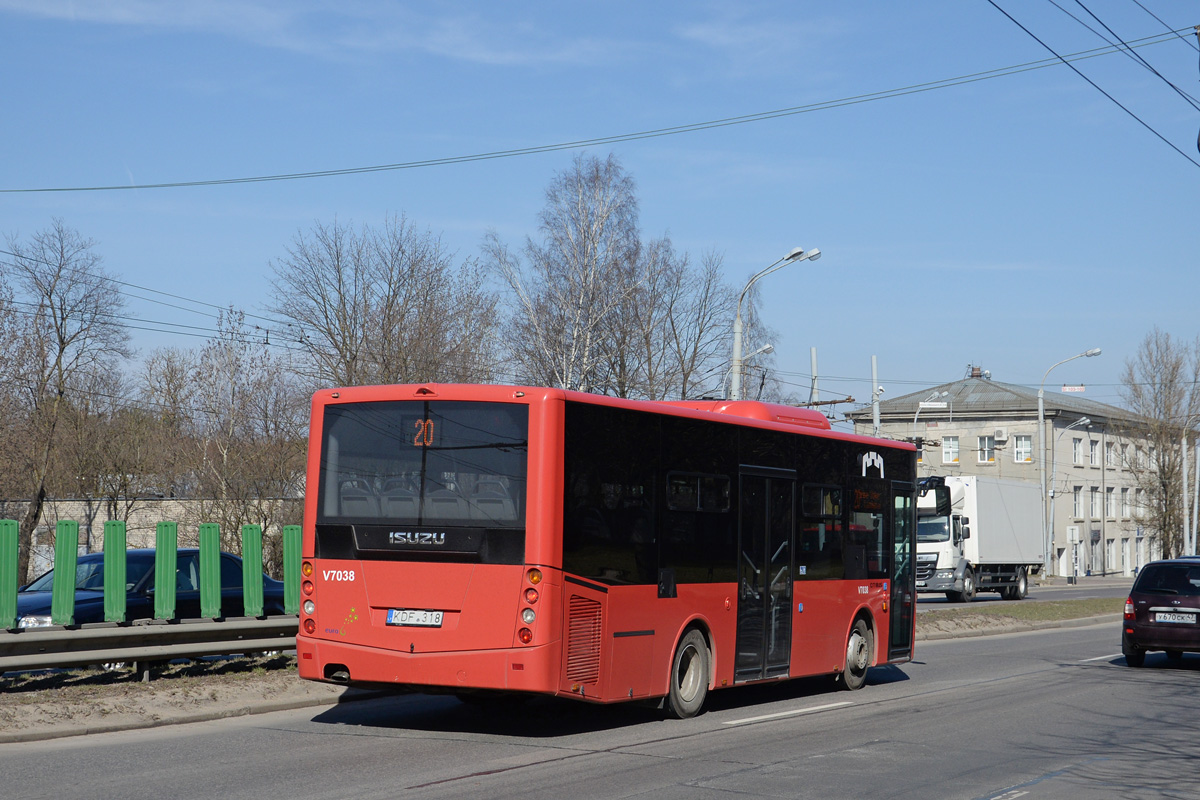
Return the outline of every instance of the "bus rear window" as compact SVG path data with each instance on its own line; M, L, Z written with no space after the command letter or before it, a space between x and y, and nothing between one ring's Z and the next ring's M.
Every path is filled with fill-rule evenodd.
M317 523L389 523L488 528L524 528L528 442L528 409L525 405L475 402L397 401L326 406L324 414Z

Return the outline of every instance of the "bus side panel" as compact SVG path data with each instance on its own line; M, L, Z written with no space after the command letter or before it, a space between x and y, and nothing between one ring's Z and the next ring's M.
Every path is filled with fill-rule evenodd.
M543 566L560 567L562 563L562 530L564 494L564 459L562 443L564 436L564 403L560 397L549 396L530 405L530 420L526 520L526 564Z
M736 623L735 586L722 584L678 586L676 598L659 598L656 585L608 587L606 592L568 581L564 583L564 616L562 692L604 702L663 696L669 691L670 670L676 644L688 625L697 624L712 641L714 653L713 678L715 687L732 685Z
M847 640L855 619L861 613L866 613L873 631L875 648L873 664L887 663L888 615L884 608L889 599L887 580L800 581L794 584L793 635L790 677L826 674L841 671L845 665Z

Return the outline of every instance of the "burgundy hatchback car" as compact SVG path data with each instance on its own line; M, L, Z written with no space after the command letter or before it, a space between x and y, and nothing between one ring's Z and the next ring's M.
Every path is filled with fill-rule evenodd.
M1142 569L1132 588L1125 605L1122 629L1122 651L1129 667L1143 667L1146 651L1165 651L1170 660L1179 660L1183 652L1200 652L1200 558L1187 557L1153 562Z

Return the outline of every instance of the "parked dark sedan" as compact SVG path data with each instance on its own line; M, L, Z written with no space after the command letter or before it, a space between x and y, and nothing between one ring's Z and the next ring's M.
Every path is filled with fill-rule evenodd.
M1200 559L1187 557L1153 562L1142 569L1126 602L1122 627L1122 650L1129 667L1142 667L1147 651L1165 651L1168 659L1179 660L1183 652L1200 652Z
M154 617L155 549L131 549L126 552L126 620ZM92 553L79 556L76 570L74 623L79 624L104 622L103 572L104 553ZM17 607L18 627L33 628L51 626L51 603L54 569L19 590ZM196 618L200 617L199 554L198 549L179 549L177 558L176 579L176 618ZM242 559L224 551L221 555L221 614L226 617L243 616ZM283 583L263 574L263 613L267 615L283 614L284 600Z

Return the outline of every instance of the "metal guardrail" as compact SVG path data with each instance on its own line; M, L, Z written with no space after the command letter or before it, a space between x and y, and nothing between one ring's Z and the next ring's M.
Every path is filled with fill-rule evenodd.
M298 625L298 617L288 615L263 618L231 618L223 621L193 620L170 622L159 620L138 620L126 625L99 623L72 628L42 628L0 632L0 672L53 668L118 662L135 663L145 680L149 677L148 664L179 658L250 653L294 648Z

